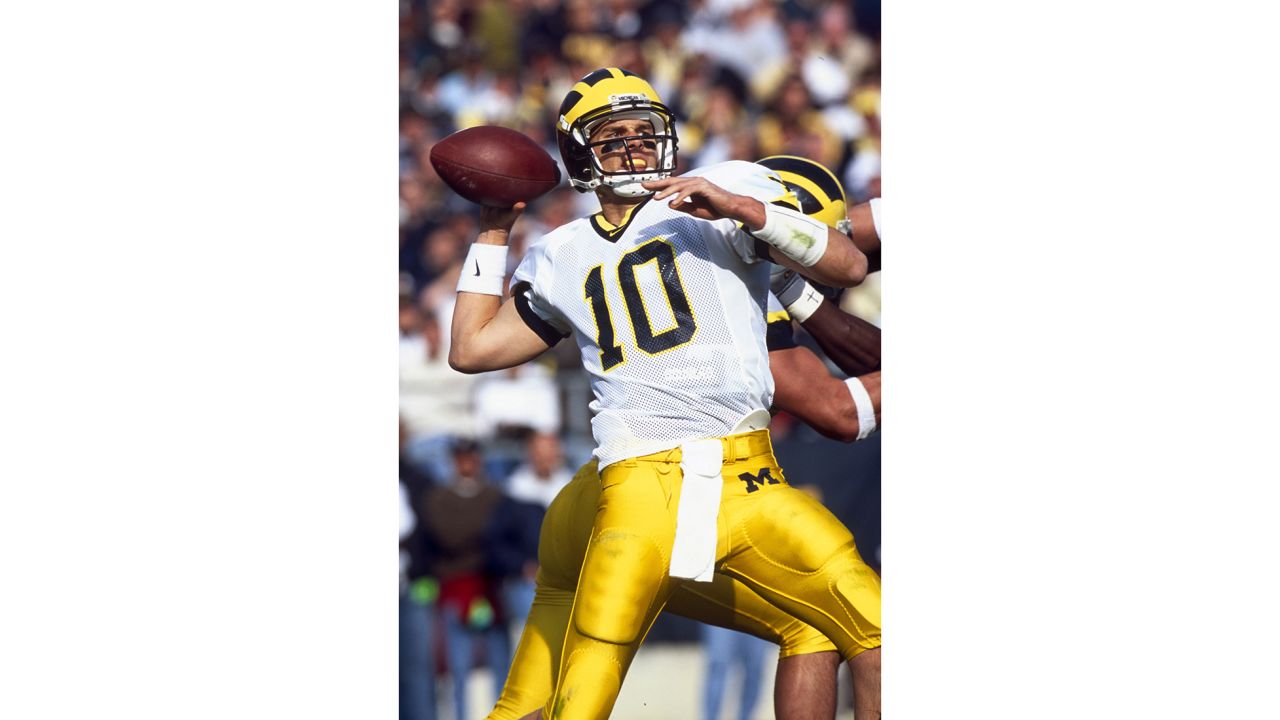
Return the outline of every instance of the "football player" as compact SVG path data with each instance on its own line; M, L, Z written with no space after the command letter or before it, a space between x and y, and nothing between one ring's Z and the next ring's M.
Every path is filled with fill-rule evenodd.
M717 570L749 587L772 604L817 629L833 643L854 674L858 720L879 714L879 579L859 556L851 534L818 500L786 483L766 432L773 390L765 343L765 308L771 260L827 285L849 287L863 280L868 261L850 238L794 209L794 195L766 167L731 161L673 178L677 141L673 118L647 81L623 69L607 68L588 73L563 101L556 132L573 187L597 193L602 212L558 227L532 244L516 272L512 302L501 303L508 234L525 204L482 210L480 232L460 279L452 326L451 365L467 373L503 369L531 359L571 334L593 383L592 426L600 475L599 498L567 629L554 690L544 710L551 719L608 717L635 652L676 585L710 581Z
M850 441L866 437L877 427L880 402L880 345L878 328L843 312L817 293L814 307L803 306L805 328L834 352L838 367L851 375L870 373L844 381L831 377L819 357L793 341L791 318L771 294L766 343L775 385L774 409L788 411L828 436ZM541 533L536 595L499 700L487 720L517 720L539 708L550 694L599 495L598 465L594 460L583 466L550 506ZM751 634L780 645L775 686L775 712L779 718L831 718L835 714L837 655L834 645L815 629L783 613L740 582L716 572L711 583L683 583L674 589L663 611ZM786 158L782 164L769 157L759 163L774 170L795 193L803 212L843 231L850 230L843 192L838 182L823 191L804 189L834 176L823 165L801 158ZM803 279L785 278L784 285L805 284ZM861 395L870 398L869 405L856 399Z

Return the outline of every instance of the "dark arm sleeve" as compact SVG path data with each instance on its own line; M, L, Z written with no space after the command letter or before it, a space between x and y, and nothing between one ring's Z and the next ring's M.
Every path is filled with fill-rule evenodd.
M526 281L515 284L511 289L512 297L519 315L526 325L538 335L549 346L555 345L568 334L561 331L538 315L529 304L527 293L531 288L531 284Z

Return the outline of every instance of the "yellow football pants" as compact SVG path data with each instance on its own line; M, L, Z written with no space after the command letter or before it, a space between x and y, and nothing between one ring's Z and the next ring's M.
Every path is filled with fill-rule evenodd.
M679 448L610 465L602 472L597 509L569 617L554 692L544 710L546 718L606 718L611 711L629 664L653 621L678 587L705 589L706 585L672 579L667 575L681 481ZM846 659L880 645L879 578L859 557L851 533L812 496L788 486L772 453L767 430L722 438L724 483L717 529L717 571L743 584L775 606L823 633ZM543 607L564 606L564 593L539 592ZM547 663L555 659L548 638L541 638L542 648Z
M518 720L545 703L551 695L578 580L600 496L600 481L597 462L593 460L579 469L570 483L559 493L547 511L541 531L536 594L499 699L488 720ZM822 633L779 610L742 583L716 572L711 583L675 582L664 610L695 620L751 634L779 645L779 657L834 651L835 647Z

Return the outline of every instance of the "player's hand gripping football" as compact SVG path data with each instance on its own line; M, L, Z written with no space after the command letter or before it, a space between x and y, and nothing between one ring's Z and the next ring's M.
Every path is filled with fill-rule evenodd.
M511 230L516 220L528 205L524 202L517 202L513 207L505 208L482 206L479 218L479 236L476 242L484 244L506 245Z
M701 219L712 220L727 218L742 222L755 231L765 225L764 205L754 198L729 192L702 177L671 177L643 183L644 188L658 191L653 195L654 200L669 199L669 207Z

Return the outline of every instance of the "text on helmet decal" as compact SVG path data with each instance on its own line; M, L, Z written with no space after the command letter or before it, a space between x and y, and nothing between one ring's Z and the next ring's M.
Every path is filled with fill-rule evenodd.
M623 102L638 101L648 102L649 98L645 95L641 93L625 93L621 94L612 94L608 97L611 104L615 104Z

